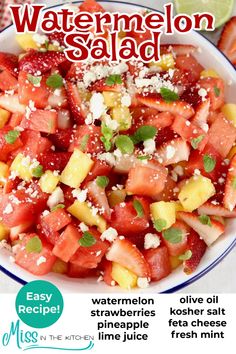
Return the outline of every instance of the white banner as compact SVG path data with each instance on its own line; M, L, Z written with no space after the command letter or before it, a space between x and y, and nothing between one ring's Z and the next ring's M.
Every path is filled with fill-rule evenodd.
M141 353L147 350L151 353L165 352L170 353L172 349L175 354L186 352L192 354L207 353L208 350L217 354L221 354L227 350L234 352L236 320L236 309L235 294L229 295L164 295L148 296L127 294L121 295L98 295L64 294L64 309L62 315L56 323L48 328L38 329L27 326L18 318L15 308L15 295L8 295L0 294L0 353L16 354L22 351L33 351L45 353L87 351L98 354L123 352L128 353L134 351Z

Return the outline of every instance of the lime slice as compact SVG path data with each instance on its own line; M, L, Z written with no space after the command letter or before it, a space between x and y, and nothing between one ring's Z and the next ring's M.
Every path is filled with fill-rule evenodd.
M234 4L234 0L174 0L177 14L178 13L185 13L189 15L190 15L196 12L209 12L215 16L215 27L217 28L226 22L231 16Z

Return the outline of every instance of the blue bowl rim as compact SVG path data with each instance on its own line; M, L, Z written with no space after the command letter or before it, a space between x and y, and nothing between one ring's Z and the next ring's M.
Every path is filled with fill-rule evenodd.
M199 279L205 275L220 263L233 249L236 245L236 237L234 240L222 254L209 265L199 273L196 275L181 283L160 293L163 294L174 293L191 284ZM27 281L17 276L2 266L0 264L0 270L5 274L17 282L23 285L27 284ZM149 9L147 10L162 12L147 6L131 3L124 1L114 1L100 0L97 2L106 3L111 3L111 2L119 4L124 4L139 7L145 9ZM197 32L199 36L200 36L219 52L219 54L225 58L235 71L235 67L233 65L223 52L222 52L208 39L203 35L201 33ZM44 9L50 9L62 6L66 4L56 4ZM3 29L0 33L2 33L14 25L10 23L10 25ZM84 1L74 1L69 4L76 4L81 3Z

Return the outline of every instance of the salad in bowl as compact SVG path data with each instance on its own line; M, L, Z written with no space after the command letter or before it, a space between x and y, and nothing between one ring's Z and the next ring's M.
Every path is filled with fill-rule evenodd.
M65 45L63 32L55 32L47 36L40 34L21 34L16 36L16 41L21 49L19 53L0 52L0 238L2 251L9 260L8 270L19 268L37 277L45 277L49 272L65 282L72 278L81 286L87 281L95 285L97 281L102 281L108 286L125 289L142 288L158 285L167 277L171 278L176 271L190 277L196 274L204 258L225 236L228 225L236 216L236 105L227 100L228 81L215 70L202 64L200 46L178 42L161 44L161 58L159 62L143 63L139 60L126 62L112 63L107 61L69 62L64 53ZM103 7L92 0L87 0L77 7L76 11L103 11ZM129 35L139 42L148 38L149 32L144 37L132 31L119 36Z

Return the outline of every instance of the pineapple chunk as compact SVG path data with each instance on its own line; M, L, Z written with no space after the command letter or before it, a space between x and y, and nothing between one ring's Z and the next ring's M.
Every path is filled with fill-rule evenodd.
M137 275L120 265L120 264L113 262L112 265L112 270L111 275L113 279L114 280L118 283L121 288L130 290L130 289L135 287L137 284Z
M107 107L111 108L116 107L121 105L121 93L115 92L111 92L105 91L102 93L104 98L104 103Z
M55 173L51 172L53 171L47 170L41 177L39 181L39 184L42 191L46 193L49 193L52 194L60 180L60 177L53 174Z
M10 112L4 109L0 108L0 129L3 128L9 119L11 114Z
M217 72L215 70L211 69L205 69L207 70L203 70L200 74L200 77L203 78L211 77L214 78L219 78L219 76Z
M164 71L168 70L169 69L174 69L175 67L175 61L173 55L173 54L169 53L171 54L165 54L161 55L160 60L157 62L151 62L149 65L150 67L155 66L159 67Z
M62 274L66 274L68 270L68 263L65 262L59 259L57 259L52 268L52 272Z
M231 160L232 158L236 153L236 146L232 147L232 148L227 156L227 159Z
M9 170L9 166L6 164L2 162L0 162L0 184L5 183L5 180L8 175Z
M162 229L167 229L173 225L176 221L176 210L175 203L171 202L167 202L161 201L159 202L151 203L150 208L152 218L154 221L160 219L162 219L166 221L166 226Z
M56 45L50 44L48 46L48 51L59 51L60 48Z
M124 202L126 197L126 192L123 188L123 190L117 190L108 192L108 198L109 204L111 208L120 203Z
M173 201L172 203L174 204L176 213L179 211L184 211L184 209L182 205L179 201Z
M111 115L112 119L116 120L119 124L119 130L127 130L131 127L132 123L132 117L129 108L124 106L125 107L121 106L123 107L117 106L119 107L113 107L111 110Z
M77 149L75 149L68 162L65 168L62 172L60 180L63 183L71 187L72 188L79 188L81 184L86 177L90 171L94 163L94 162L88 155Z
M31 162L29 156L26 156L26 158L23 154L19 153L15 158L12 163L10 169L12 171L16 173L22 179L26 181L30 181L31 180L33 176L32 175Z
M4 224L0 223L0 241L1 241L8 238L9 234L9 230Z
M215 194L215 188L210 179L207 178L202 176L193 176L187 181L185 185L183 185L181 189L178 197L185 210L191 212L199 207L203 204L211 197Z
M77 200L67 209L69 213L75 217L82 222L89 226L97 226L100 232L104 232L106 229L106 222L104 218L97 214L95 215L94 216L92 208L90 208L86 202L80 202Z
M226 118L227 119L236 127L236 104L232 104L228 103L229 104L225 104L221 109L222 112Z
M22 34L17 34L16 36L16 40L19 45L23 50L32 49L38 49L39 47L35 41L34 42L33 36L34 34L29 33L26 33Z
M179 259L179 256L170 256L170 262L172 270L173 270L177 268L181 265L179 264L182 264L183 261Z

